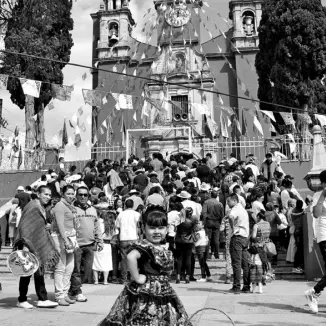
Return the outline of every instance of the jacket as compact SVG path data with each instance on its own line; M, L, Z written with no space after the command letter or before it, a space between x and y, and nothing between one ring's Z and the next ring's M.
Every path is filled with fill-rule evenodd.
M264 175L263 176L269 180L273 179L274 177L274 172L277 171L278 165L277 167L277 163L272 161L269 165L267 162L268 161L264 161L261 166L260 172ZM268 173L269 172L271 173Z
M103 242L101 229L97 214L97 212L95 208L89 205L84 208L82 208L78 202L75 202L74 205L77 211L76 216L76 221L77 241L80 246L85 246L90 245L95 243L101 243Z

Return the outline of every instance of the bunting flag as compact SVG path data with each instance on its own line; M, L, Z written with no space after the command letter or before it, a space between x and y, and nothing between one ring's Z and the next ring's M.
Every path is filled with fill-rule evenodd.
M294 141L294 144L293 142L289 143L290 151L291 155L292 154L296 151L297 145Z
M326 117L327 116L323 115L316 114L314 115L315 117L319 122L322 127L326 126Z
M245 115L245 111L243 111L242 114L242 135L245 136L247 135L247 124Z
M18 126L15 127L14 136L12 142L12 150L16 153L19 149L19 141L18 136L19 138L19 131Z
M71 118L73 123L78 124L77 121L78 123L78 118L76 114L77 113L73 114L72 118Z
M68 135L66 125L66 120L65 118L62 132L62 147L65 148L65 147L68 143Z
M93 124L92 123L92 119L90 115L88 115L86 119L86 123L89 125Z
M221 106L221 109L230 116L232 116L234 113L233 109L230 107Z
M146 101L148 100L144 100L144 101L141 114L141 119L145 118L144 117L144 116L149 117L150 115L151 109L151 105Z
M24 93L25 95L29 95L35 97L35 98L39 98L41 86L42 82L29 79L19 78Z
M107 95L105 95L102 100L102 104L104 105L108 102L107 99Z
M134 121L137 121L137 116L135 111L133 117Z
M18 169L19 171L21 164L22 166L23 158L22 149L20 145L19 149L18 164Z
M126 109L133 110L133 106L132 95L123 94L115 93L111 93L111 94L114 98L116 101L116 106L117 110L123 109ZM119 109L118 108L119 106Z
M311 124L312 122L312 121L309 115L306 112L305 114L297 113L297 116L300 121L306 124Z
M275 120L274 113L271 111L269 111L261 110L262 114L263 113L267 116L273 121L276 122L276 118Z
M84 123L82 123L82 125L80 127L81 131L84 132L86 131L86 128Z
M60 85L52 84L52 97L61 101L70 101L71 99L71 95L74 90L74 85L69 86L63 85L62 86Z
M91 106L95 106L99 108L101 108L102 102L103 93L99 91L93 90L83 89L82 91L84 99L85 104L89 104Z
M198 113L203 115L204 114L210 115L210 110L207 104L205 103L202 104L198 103L191 103L191 105Z
M280 114L282 117L284 121L285 125L294 125L295 123L295 121L294 121L292 113L280 112Z
M211 118L212 117L208 115L204 115L206 116L206 120L208 129L209 130L211 135L210 137L212 140L215 136L217 127L215 121Z
M222 110L220 113L220 135L225 138L229 138L228 131L226 123L225 118L222 113Z
M231 116L231 120L232 128L231 134L232 138L240 138L240 137L242 133L240 124L237 118L236 114L235 114Z
M53 99L48 103L49 104L45 107L48 108L49 111L54 109L55 108L54 104L54 100Z
M92 135L93 139L92 146L94 146L97 142L98 141L97 136L96 121L95 117L93 118L92 129Z
M73 137L69 137L68 142L68 146L74 146L74 142L72 138Z
M78 126L76 126L75 131L75 137L74 146L75 144L76 148L79 148L81 144L82 141L80 133L80 130Z
M257 117L255 116L254 115L253 130L255 133L256 131L260 133L263 137L264 135L263 130L261 125Z
M78 110L79 117L80 116L82 116L84 112L83 113L83 109L81 106Z
M270 125L269 131L273 133L277 133L277 132L273 124L271 122Z
M218 95L219 97L219 101L222 106L224 103L220 95Z
M113 130L112 127L111 123L111 119L109 117L108 121L108 125L106 138L106 142L111 143L112 141Z
M105 119L102 123L102 126L107 129L108 129L108 127Z
M8 79L9 76L7 75L0 74L0 89L4 89L5 90L7 89Z
M124 118L122 115L122 123L120 131L121 131L122 135L122 146L125 147L127 146L126 141L126 128Z

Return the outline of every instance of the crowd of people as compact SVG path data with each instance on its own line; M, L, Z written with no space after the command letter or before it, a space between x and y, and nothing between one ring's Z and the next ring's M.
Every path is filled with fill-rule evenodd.
M169 282L212 282L212 274L206 262L210 259L225 259L225 284L232 284L231 293L263 293L263 286L274 279L274 269L280 253L287 253L286 260L294 266L293 273L303 273L304 264L303 243L303 224L306 216L305 207L312 205L312 198L302 199L292 183L293 177L284 173L279 162L274 161L272 153L267 153L265 161L260 163L253 154L248 154L244 161L238 160L235 153L217 164L210 153L198 160L193 154L168 155L165 159L161 153L153 153L151 157L140 159L133 155L127 160L114 161L107 159L100 162L92 159L81 172L74 165L67 171L62 157L55 170L51 170L28 188L20 187L8 213L10 246L37 253L41 267L34 275L36 291L39 299L38 307L67 306L76 302L86 302L87 298L82 292L82 284L126 284L127 288L117 300L111 312L101 325L110 325L111 320L125 318L118 313L134 291L131 281L140 280L139 284L162 282L162 286L174 300L174 307L181 320L186 320L186 313L172 289L168 286ZM50 266L54 267L55 303L48 300L44 282L44 271ZM30 277L20 279L18 306L26 309L33 308L26 298ZM197 280L194 274L196 258L200 264L201 275ZM307 296L312 308L315 293L311 291ZM149 321L149 310L141 317ZM169 314L165 307L160 307L162 314ZM161 250L152 244L159 244L167 249ZM174 270L174 278L169 274L167 270ZM141 274L146 274L146 279L141 278ZM142 264L135 263L140 259ZM325 287L320 285L319 291ZM164 279L158 279L160 274Z

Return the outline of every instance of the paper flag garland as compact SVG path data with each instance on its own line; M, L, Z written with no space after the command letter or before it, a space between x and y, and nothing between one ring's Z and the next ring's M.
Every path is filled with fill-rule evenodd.
M52 97L57 99L61 101L70 101L71 99L71 95L74 90L74 85L69 86L63 85L62 86L60 85L53 84L51 85L52 91Z
M261 110L262 114L263 113L271 119L272 121L276 122L276 120L272 111L269 111Z
M75 137L74 146L75 144L76 148L79 148L81 144L82 139L81 141L81 139L80 130L78 126L76 126L75 131Z
M86 128L84 123L82 123L82 125L80 127L81 131L84 132L86 131Z
M292 113L280 112L280 114L282 117L285 123L285 125L294 125L295 123L295 121L294 121Z
M95 107L101 108L102 102L103 93L99 91L94 90L82 89L82 91L84 99L85 104L88 104L92 106L97 106Z
M24 93L25 95L29 95L35 97L35 98L39 98L41 86L41 81L37 81L29 79L19 78Z
M108 129L107 124L105 119L102 123L102 126L107 129L107 127Z
M92 119L90 115L88 115L86 119L87 124L90 125L92 124Z
M77 120L78 118L76 114L74 114L71 119L72 119L72 122L76 124L77 124Z
M137 120L136 112L135 111L133 117L134 121L138 121Z
M8 79L9 76L7 75L0 74L0 89L5 89L5 90L7 89Z
M273 124L271 122L270 125L269 131L274 133L278 133L277 132Z
M257 117L255 115L254 118L254 122L253 126L263 137L264 135L263 130L261 125Z
M111 93L111 94L114 98L119 106L120 109L127 109L132 110L133 108L132 95L122 94L115 93Z
M107 96L108 95L104 96L102 100L102 104L105 105L108 101L107 100Z
M315 118L318 120L322 127L326 126L326 116L324 115L315 114Z
M220 113L220 131L221 131L220 133L222 137L227 138L229 137L227 127L225 118L222 113L222 110Z

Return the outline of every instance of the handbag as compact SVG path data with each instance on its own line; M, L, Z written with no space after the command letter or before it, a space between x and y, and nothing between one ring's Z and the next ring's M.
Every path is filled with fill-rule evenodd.
M267 257L271 257L270 258L277 255L276 247L274 243L270 241L268 242L266 242L263 248L267 255Z

